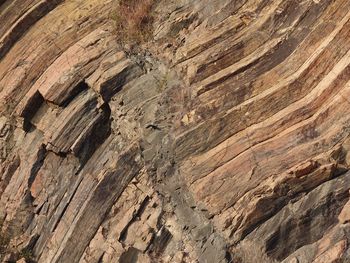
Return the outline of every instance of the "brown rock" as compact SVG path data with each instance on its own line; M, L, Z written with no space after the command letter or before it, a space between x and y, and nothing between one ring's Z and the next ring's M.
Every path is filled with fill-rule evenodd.
M340 223L343 224L349 223L350 219L350 201L348 201L343 208L341 212L338 217Z
M349 262L349 194L350 110L348 98L350 94L350 6L347 0L303 1L212 0L172 1L129 1L123 12L133 12L126 16L121 16L117 1L85 0L0 0L0 181L0 238L0 260L18 260L18 255L25 252L38 263L163 262L255 262ZM145 32L121 32L121 17L129 17L141 22L136 28ZM149 41L139 41L146 32L150 34ZM120 39L126 35L132 39Z

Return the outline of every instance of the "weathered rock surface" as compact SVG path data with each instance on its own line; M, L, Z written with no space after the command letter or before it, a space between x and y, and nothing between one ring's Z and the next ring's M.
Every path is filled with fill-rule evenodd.
M136 45L122 45L115 28L115 15L119 13L115 0L0 0L0 261L5 262L74 263L128 262L236 262L249 263L262 262L307 263L350 262L350 138L350 4L348 0L283 0L268 1L246 0L156 0L153 9L153 36L150 41Z

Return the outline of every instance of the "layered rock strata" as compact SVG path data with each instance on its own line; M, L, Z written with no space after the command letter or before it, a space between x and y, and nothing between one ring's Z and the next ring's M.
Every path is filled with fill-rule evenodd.
M160 262L285 262L350 262L350 207L349 203L350 167L350 3L346 0L283 0L268 1L246 0L167 0L155 1L152 11L154 35L147 41L136 45L124 43L116 28L117 1L83 0L0 0L0 258L3 262L32 261L41 263Z

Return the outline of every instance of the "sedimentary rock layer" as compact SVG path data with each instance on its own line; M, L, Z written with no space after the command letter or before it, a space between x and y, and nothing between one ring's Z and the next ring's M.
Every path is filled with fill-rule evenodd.
M141 43L125 43L117 25L120 16L117 1L79 0L45 1L33 0L0 0L0 258L3 262L32 261L41 263L100 262L267 262L349 262L350 214L349 210L350 168L350 3L346 0L283 0L268 1L246 0L203 0L155 1L151 11L153 33L149 39Z

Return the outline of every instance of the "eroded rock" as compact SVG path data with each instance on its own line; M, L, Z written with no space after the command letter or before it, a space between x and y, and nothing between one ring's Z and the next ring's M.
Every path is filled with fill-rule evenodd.
M79 1L0 0L0 163L0 259L4 262L32 261L41 263L76 262L87 263L128 262L267 262L349 262L349 215L350 89L350 6L347 0L304 1L208 0L155 1L152 10L153 37L148 41L134 45L121 42L117 27L119 15L116 2L95 0Z

